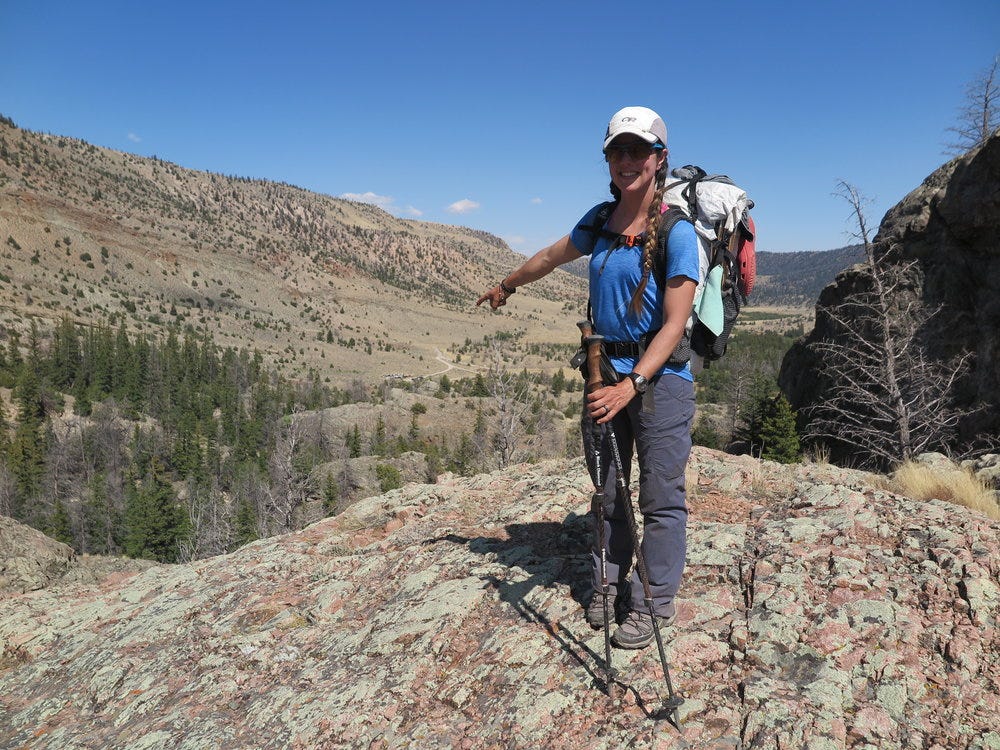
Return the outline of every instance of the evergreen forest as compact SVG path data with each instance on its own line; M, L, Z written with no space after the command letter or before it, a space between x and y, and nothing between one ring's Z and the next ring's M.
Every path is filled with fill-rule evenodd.
M0 351L0 385L11 389L12 415L0 407L0 512L30 525L84 553L121 554L170 562L224 552L258 537L293 527L298 508L287 508L288 486L282 486L275 462L285 416L297 410L321 408L346 400L348 394L320 385L317 379L293 385L263 366L261 357L245 350L219 349L206 335L172 330L162 341L127 332L125 325L82 327L65 318L44 338L33 320L25 342L15 330L7 330L7 346ZM71 417L54 419L72 403ZM302 456L288 456L302 470Z
M291 381L265 365L260 353L217 346L207 333L174 327L162 338L128 331L122 320L85 327L65 318L46 332L33 320L23 336L11 327L0 350L0 388L9 389L9 402L0 398L0 512L38 529L81 553L129 556L173 563L227 552L257 538L290 531L342 509L349 500L350 461L365 456L384 457L373 467L380 491L400 486L403 477L390 459L412 450L421 455L430 482L443 470L468 475L518 462L581 453L578 424L583 382L575 375L516 372L499 365L469 378L450 379L444 374L432 385L431 399L463 405L467 418L439 437L422 433L418 420L429 411L424 400L411 403L409 429L394 435L380 415L370 429L352 425L332 439L328 430L303 431L297 416L339 405L386 400L390 388L370 388L357 381L344 390L324 383L315 371L304 381ZM738 333L725 357L697 376L700 418L693 437L697 444L788 462L800 457L794 415L778 391L774 375L796 333ZM514 341L485 341L479 346L467 341L462 352L490 346L515 346ZM338 461L339 470L318 475L316 467Z

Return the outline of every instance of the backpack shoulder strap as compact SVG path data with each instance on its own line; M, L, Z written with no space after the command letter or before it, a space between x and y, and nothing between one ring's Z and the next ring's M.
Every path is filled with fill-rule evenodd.
M617 201L610 201L601 203L591 223L579 227L589 234L588 244L584 247L578 248L584 255L588 255L592 254L598 239L603 233L613 237L618 235L606 232L604 227L617 205Z
M671 206L665 211L661 217L657 233L657 253L654 259L654 269L657 280L665 280L667 265L668 239L670 232L679 221L687 221L693 224L693 220L679 207Z
M589 234L586 246L577 248L585 256L592 255L598 239L603 234L614 235L603 229L618 203L615 200L601 203L591 223L586 225L581 225L580 228ZM588 296L586 315L587 320L593 322L591 298Z

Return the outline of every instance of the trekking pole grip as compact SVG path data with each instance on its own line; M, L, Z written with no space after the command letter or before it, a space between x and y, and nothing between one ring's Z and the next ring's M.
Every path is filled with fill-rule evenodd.
M603 380L601 374L601 347L604 337L598 334L594 334L592 324L584 319L577 324L581 331L586 354L587 368L586 391L591 392L603 386Z

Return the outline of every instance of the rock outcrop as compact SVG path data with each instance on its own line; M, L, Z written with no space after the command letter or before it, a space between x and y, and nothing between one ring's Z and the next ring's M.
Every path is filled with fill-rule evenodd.
M976 354L970 374L957 384L952 393L956 406L972 413L961 424L952 447L967 443L985 434L1000 435L1000 233L1000 130L981 147L942 166L885 215L873 245L878 262L900 264L917 261L907 292L915 303L928 310L939 310L937 333L921 343L929 359L943 361L962 351ZM823 377L824 353L814 344L839 340L824 311L836 308L852 293L871 288L870 273L861 265L843 272L821 293L817 306L817 323L813 331L794 345L784 359L779 378L781 388L795 409L801 410L828 401L833 384Z
M0 599L5 594L26 592L39 590L62 583L96 583L116 573L133 574L147 569L154 564L148 561L89 555L77 556L69 546L45 536L42 532L22 524L6 516L0 516Z
M654 649L613 654L624 689L613 702L602 691L603 637L584 623L580 607L588 599L589 479L581 461L551 462L432 485L411 485L365 501L293 535L258 541L230 555L109 578L97 584L65 584L0 598L0 746L12 748L818 748L1000 748L1000 524L969 510L934 501L920 504L878 488L877 476L820 465L782 466L695 448L690 468L689 559L677 621L666 633L673 680L684 697L681 734L658 716L665 690Z
M0 593L7 592L21 593L46 587L54 580L61 578L70 569L74 554L72 549L67 545L51 539L39 531L21 524L6 516L0 516Z

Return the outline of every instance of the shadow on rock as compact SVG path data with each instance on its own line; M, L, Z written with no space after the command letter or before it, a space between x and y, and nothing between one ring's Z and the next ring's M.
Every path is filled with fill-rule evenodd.
M538 588L567 587L578 608L569 616L583 620L582 610L592 591L590 579L590 550L593 522L590 516L570 513L562 523L540 522L506 525L507 538L480 536L471 538L449 533L426 543L448 542L466 545L470 551L493 558L507 567L525 572L529 576L509 580L493 575L483 576L483 580L497 590L500 600L508 604L526 621L542 625L551 637L557 641L564 652L586 669L597 685L606 688L603 675L596 674L593 667L604 660L568 629L561 626L558 620L553 620L531 602L543 598L532 594Z

